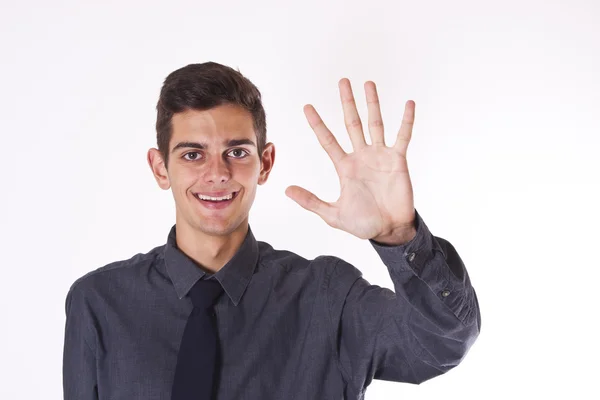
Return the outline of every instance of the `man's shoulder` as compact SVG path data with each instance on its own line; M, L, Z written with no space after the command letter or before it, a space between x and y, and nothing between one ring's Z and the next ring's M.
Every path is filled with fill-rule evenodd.
M292 251L284 249L275 249L269 243L258 241L259 249L259 268L266 269L276 269L283 272L300 273L310 273L316 270L328 276L339 276L344 275L361 276L362 274L357 268L343 259L337 256L324 254L311 258L304 257Z
M146 268L156 262L158 257L162 257L162 251L164 245L155 247L146 253L139 252L126 259L117 260L93 269L76 279L70 286L69 293L76 289L86 291L92 289L98 290L100 286L109 285L111 280L118 279L127 279L136 274L139 274L141 269Z

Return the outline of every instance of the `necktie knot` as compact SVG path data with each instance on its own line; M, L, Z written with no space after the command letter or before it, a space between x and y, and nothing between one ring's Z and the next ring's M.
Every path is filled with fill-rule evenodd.
M206 309L212 306L219 295L223 292L223 288L219 282L215 280L204 280L200 279L190 290L190 295L192 302L193 306L202 309Z

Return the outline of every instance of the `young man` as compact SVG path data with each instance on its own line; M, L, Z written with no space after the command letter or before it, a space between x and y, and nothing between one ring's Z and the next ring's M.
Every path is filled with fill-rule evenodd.
M389 272L396 291L369 284L355 267L335 256L321 256L311 261L288 251L280 251L254 238L247 219L258 186L266 182L275 160L275 147L266 141L266 123L259 90L237 71L217 63L191 64L171 73L164 82L157 107L157 148L148 151L148 162L160 188L173 191L177 220L169 232L166 244L90 272L73 283L66 300L66 323L63 374L65 400L200 399L360 399L373 379L419 383L446 372L460 363L479 334L481 320L477 298L462 260L449 242L431 234L415 207L406 159L414 118L415 102L408 101L395 145L386 147L375 83L365 83L369 114L368 127L373 144L367 145L348 79L339 81L346 124L355 152L346 154L311 105L303 110L321 145L333 161L341 183L341 197L334 203L326 203L301 187L288 187L286 194L304 208L321 216L330 226L369 240Z

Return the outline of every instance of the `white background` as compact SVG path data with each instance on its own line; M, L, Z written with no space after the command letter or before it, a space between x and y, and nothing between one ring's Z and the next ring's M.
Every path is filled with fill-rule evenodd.
M277 158L269 182L260 188L249 220L257 239L311 258L321 254L337 255L357 266L371 283L392 287L388 272L368 243L332 228L288 199L283 192L289 184L300 184L328 201L336 201L340 188L332 165L303 116L302 105L312 103L347 151L351 149L343 123L337 83L341 77L351 78L362 116L366 120L363 82L373 80L378 84L388 144L393 144L406 100L416 101L416 120L408 157L417 208L434 235L449 239L461 254L479 298L483 318L481 335L461 365L444 375L418 385L374 381L367 392L367 399L408 399L599 398L595 382L598 374L599 218L600 3L593 1L322 1L313 2L219 1L50 1L3 2L0 14L1 74L1 167L4 174L0 210L2 253L0 291L0 399L62 399L62 358L66 292L73 281L84 273L164 243L175 216L172 194L157 187L146 161L146 151L155 145L155 107L161 84L169 72L191 63L215 61L238 68L262 90L268 125L268 139L276 144Z

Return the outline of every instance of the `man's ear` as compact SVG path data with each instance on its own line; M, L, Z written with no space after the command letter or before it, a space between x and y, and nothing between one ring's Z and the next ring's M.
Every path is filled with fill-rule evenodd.
M166 190L170 189L170 182L168 174L163 158L158 149L154 148L148 150L147 156L147 160L156 181L161 189Z
M273 143L270 142L266 144L261 156L261 169L258 181L258 184L261 185L266 182L273 167L275 159L275 147Z

